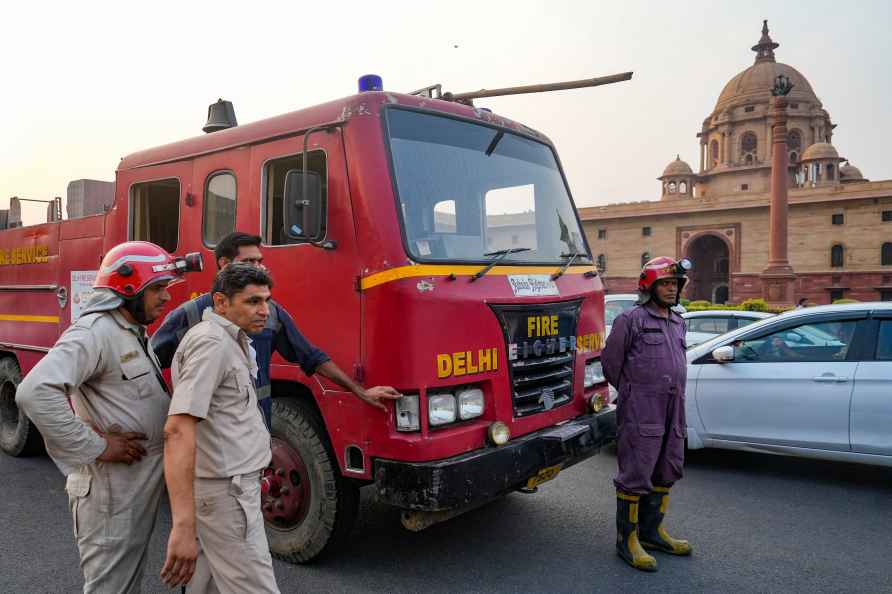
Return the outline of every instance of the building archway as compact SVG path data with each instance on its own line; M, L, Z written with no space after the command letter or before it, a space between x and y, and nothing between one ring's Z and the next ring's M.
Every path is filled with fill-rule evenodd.
M721 238L711 233L706 233L691 240L687 246L687 256L693 263L693 268L690 273L690 281L686 293L686 297L691 300L703 300L724 303L729 299L730 276L729 267L730 256L728 244Z

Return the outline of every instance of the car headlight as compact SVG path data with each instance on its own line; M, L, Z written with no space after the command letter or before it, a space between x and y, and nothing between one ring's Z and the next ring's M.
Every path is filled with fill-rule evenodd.
M398 431L420 431L419 395L405 395L396 401L395 405L396 415L396 423Z
M456 421L456 400L452 393L442 393L438 394L428 394L428 406L429 422L431 426L439 426L451 423Z
M458 415L461 420L466 420L482 416L484 411L484 395L482 389L475 387L467 387L458 390L456 394L458 402Z
M600 360L596 359L586 363L584 381L584 388L589 388L595 385L606 381Z

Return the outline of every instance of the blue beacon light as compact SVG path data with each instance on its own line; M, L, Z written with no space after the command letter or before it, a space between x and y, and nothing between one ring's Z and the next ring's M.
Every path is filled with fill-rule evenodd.
M361 76L358 80L358 86L359 92L383 91L383 83L382 79L379 75L371 74Z

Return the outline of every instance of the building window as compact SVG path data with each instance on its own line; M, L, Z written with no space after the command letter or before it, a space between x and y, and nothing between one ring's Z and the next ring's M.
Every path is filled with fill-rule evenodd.
M844 289L830 289L830 299L831 303L839 300L844 298Z
M887 211L882 211L881 221L885 222L892 222L892 210L885 210Z
M604 274L607 269L607 257L603 254L598 254L596 261L596 266L599 274Z
M842 245L837 244L832 246L831 251L831 267L844 267L844 249Z
M719 154L719 144L717 140L712 140L710 144L710 155L713 167L718 164Z
M646 237L651 236L652 232L652 230L650 226L646 226L642 228L642 236Z
M651 257L649 252L645 252L641 254L641 263L642 269L651 259Z
M748 165L752 165L757 159L757 153L756 155L758 141L755 132L747 131L741 136L740 145L740 157L743 162Z
M178 238L180 186L178 179L167 179L132 185L130 196L130 239L155 243L171 253L177 250Z
M679 183L678 189L679 193L686 194L688 190L688 187L686 182L683 181Z
M215 247L220 240L234 230L236 214L236 178L232 173L224 172L214 174L208 178L205 191L203 210L203 239L206 246Z
M744 113L749 113L754 112L755 108L754 106L746 106L744 110L746 112Z
M675 194L677 191L677 186L676 182L672 181L667 184L668 192L670 194Z
M835 225L843 225L844 223L844 214L840 213L837 213L832 215L832 224Z
M835 172L834 165L830 164L826 164L826 176L828 180L834 180L835 178Z
M740 189L742 191L748 191L749 189L749 184L741 184Z
M792 103L788 106L792 109L797 109L799 108L799 104L797 103Z
M892 290L888 290L884 289L880 291L880 301L892 301Z
M607 238L607 230L605 229L598 229L597 236L598 240Z
M882 245L881 252L881 265L892 265L892 243L888 242Z

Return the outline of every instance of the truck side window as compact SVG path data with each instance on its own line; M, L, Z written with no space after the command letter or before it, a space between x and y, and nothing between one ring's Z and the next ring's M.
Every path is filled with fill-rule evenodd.
M176 250L178 242L179 208L180 186L178 179L161 180L134 184L130 192L130 239L153 242L171 253Z
M209 176L205 188L203 215L203 239L206 246L215 247L220 240L234 230L236 213L236 176L229 172L218 172Z
M317 241L325 238L326 226L327 198L327 177L325 153L320 150L308 152L308 171L319 174L321 181L321 189L322 199L316 207L320 210L315 216L322 222L318 236L295 239L289 238L284 231L283 199L286 175L291 169L302 170L302 154L295 155L272 160L266 163L264 170L264 182L265 193L263 239L266 245L282 245Z

